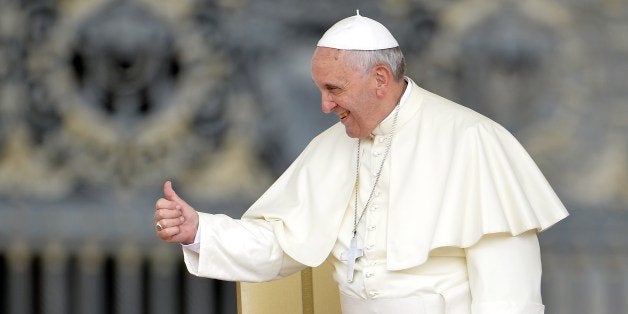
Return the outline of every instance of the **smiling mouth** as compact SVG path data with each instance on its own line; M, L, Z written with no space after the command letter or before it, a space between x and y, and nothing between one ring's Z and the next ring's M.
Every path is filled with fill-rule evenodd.
M349 112L347 111L348 112L344 112L340 114L339 115L340 120L342 120L346 118L348 116Z

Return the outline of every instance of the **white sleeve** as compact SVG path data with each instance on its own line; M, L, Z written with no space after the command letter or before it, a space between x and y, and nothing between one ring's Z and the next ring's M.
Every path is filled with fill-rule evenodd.
M468 272L472 298L472 314L541 314L545 312L541 297L541 263L539 243L535 231L529 231L514 237L508 234L494 234L486 235L477 243L466 250Z
M263 220L252 220L248 219L242 220L231 218L225 215L216 215L204 213L199 213L199 228L203 228L200 234L200 247L197 253L190 247L183 246L184 260L188 270L193 275L231 281L240 281L255 282L268 281L281 278L304 268L305 266L293 260L283 252L277 240L269 223Z

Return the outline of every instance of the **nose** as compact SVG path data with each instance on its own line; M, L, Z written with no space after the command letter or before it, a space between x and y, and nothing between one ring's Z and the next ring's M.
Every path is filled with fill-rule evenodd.
M322 96L322 103L321 108L323 113L331 113L334 108L336 107L336 103L331 99L331 97L325 95L325 93L323 93Z

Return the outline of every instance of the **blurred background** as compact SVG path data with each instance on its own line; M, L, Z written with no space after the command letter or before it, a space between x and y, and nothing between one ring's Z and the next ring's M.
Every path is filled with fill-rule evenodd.
M179 193L199 210L239 217L317 133L337 120L320 113L320 98L310 78L310 56L320 35L337 20L360 12L385 24L398 39L407 58L409 76L425 88L474 109L504 125L523 143L566 205L572 216L540 235L544 263L543 292L546 313L627 313L628 305L628 3L621 0L436 1L418 0L345 1L229 0L204 1L192 0L0 0L0 292L0 313L235 313L235 284L194 278L185 271L179 246L160 243L154 235L153 210L164 180L172 179Z

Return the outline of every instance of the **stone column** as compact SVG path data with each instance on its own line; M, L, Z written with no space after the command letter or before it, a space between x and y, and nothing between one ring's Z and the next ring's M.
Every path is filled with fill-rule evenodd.
M142 258L141 253L136 246L127 241L125 244L122 244L115 257L115 277L114 290L115 311L119 314L129 314L142 313L142 273L141 269L142 265Z
M7 259L8 281L7 290L8 314L14 314L31 313L33 304L32 300L32 266L31 268L32 255L26 243L20 240L13 240L6 253Z
M216 280L205 278L200 278L189 274L185 269L184 280L185 289L184 296L184 306L186 314L201 314L216 313L217 304L216 295Z
M68 255L66 249L58 240L54 240L46 245L43 250L41 267L42 273L42 313L47 314L64 314L69 313L69 303L68 266L67 268Z
M150 313L159 314L168 314L177 312L177 307L180 296L180 291L178 290L176 266L179 256L175 256L169 246L159 245L151 252L150 259L150 296L149 300Z
M105 257L103 251L105 250L96 244L87 244L78 250L78 264L77 289L75 298L77 313L105 314L105 302L110 302L110 300L105 300L106 296L104 278L104 265Z

